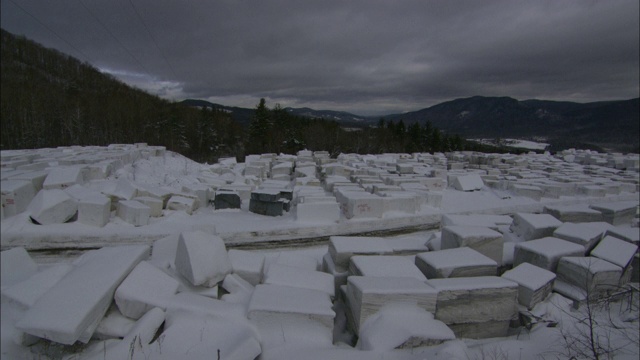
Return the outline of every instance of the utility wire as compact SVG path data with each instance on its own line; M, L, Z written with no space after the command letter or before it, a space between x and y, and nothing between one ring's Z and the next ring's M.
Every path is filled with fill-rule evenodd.
M161 50L157 42L153 36L149 28L144 21L144 20L133 3L132 0L128 0L135 13L151 38L161 56L167 64L176 80L178 78L173 68L170 63Z
M151 72L140 62L138 58L125 47L119 40L108 28L88 7L84 4L82 0L78 0L82 6L102 27L125 51L130 56L134 59L137 64L148 74Z
M43 27L57 37L74 50L81 55L88 61L92 63L96 63L87 55L81 51L68 41L52 29L30 12L21 6L16 3L12 0L7 0L28 15L32 18Z

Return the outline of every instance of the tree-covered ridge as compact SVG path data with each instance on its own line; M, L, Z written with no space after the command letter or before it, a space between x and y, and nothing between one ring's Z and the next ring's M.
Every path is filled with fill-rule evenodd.
M2 30L1 65L1 86L2 96L0 111L2 129L0 149L38 148L74 145L106 145L114 143L146 142L153 145L162 145L198 160L205 161L220 155L232 154L242 150L237 146L243 130L225 113L209 109L199 110L165 100L129 86L89 65L55 50L47 49L36 43Z

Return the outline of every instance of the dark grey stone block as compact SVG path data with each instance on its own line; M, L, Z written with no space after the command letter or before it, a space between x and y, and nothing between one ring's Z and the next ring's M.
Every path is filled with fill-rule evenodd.
M262 215L273 216L282 216L284 209L284 201L277 201L273 202L257 200L253 198L250 201L249 211L254 213Z
M238 193L234 192L218 192L215 196L214 201L214 205L215 209L237 209L241 208L241 199Z

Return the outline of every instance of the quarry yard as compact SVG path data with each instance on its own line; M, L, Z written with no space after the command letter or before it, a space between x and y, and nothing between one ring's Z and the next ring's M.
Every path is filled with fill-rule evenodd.
M201 164L161 147L142 143L84 147L77 146L0 152L2 207L0 238L2 254L2 315L1 350L3 359L487 359L594 358L638 359L639 353L639 255L640 157L636 154L603 153L570 149L554 154L489 154L470 152L362 155L341 153L333 159L327 151L300 151L296 155L274 154L248 155L244 162L222 157L216 164Z

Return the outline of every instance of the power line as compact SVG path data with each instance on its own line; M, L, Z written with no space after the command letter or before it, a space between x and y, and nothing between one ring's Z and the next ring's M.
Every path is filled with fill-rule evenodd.
M81 5L102 27L123 49L127 52L144 71L148 74L151 72L140 62L138 58L131 53L107 27L81 0L78 0Z
M149 28L144 21L142 17L133 3L132 0L128 0L135 13L151 38L161 56L167 64L171 71L175 79L177 80L177 76L173 68L170 63L161 50L157 42L153 36Z
M49 27L43 22L30 12L21 6L16 3L12 0L7 0L32 18L43 27L54 35L74 50L81 55L87 60L92 63L96 63L87 55L81 51L68 41Z

